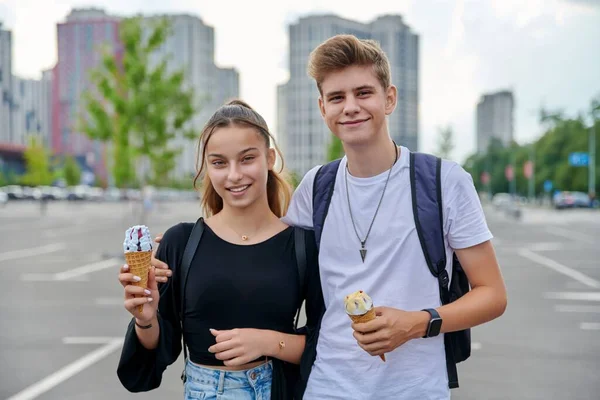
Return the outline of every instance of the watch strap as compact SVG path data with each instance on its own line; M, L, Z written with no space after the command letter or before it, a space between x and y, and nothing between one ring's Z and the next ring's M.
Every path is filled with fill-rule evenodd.
M430 314L431 318L432 319L436 318L441 319L441 318L438 312L434 309L423 309L422 311L428 312Z

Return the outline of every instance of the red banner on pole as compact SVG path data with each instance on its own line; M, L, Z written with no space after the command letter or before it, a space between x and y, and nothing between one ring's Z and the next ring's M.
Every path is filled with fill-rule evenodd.
M487 171L482 173L480 179L482 184L487 185L490 181L490 175Z
M532 177L533 173L533 168L534 166L532 161L526 161L524 165L524 170L523 168L524 174L524 176L528 179L530 179Z
M514 177L514 173L512 165L507 165L505 169L505 176L508 181L512 181Z

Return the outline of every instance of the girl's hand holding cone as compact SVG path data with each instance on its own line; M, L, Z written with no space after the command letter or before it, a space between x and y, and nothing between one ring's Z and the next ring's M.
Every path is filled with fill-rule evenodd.
M124 288L125 295L124 308L134 316L140 325L144 325L155 319L159 302L159 293L155 276L154 267L150 268L148 278L147 289L134 285L142 279L131 273L127 264L122 266L118 279Z

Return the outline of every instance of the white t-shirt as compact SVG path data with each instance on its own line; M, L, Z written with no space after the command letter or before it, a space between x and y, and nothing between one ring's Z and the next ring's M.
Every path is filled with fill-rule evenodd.
M342 159L336 178L335 188L322 233L319 258L321 279L326 309L317 346L317 357L303 398L309 400L336 399L376 399L437 400L450 398L446 368L443 335L433 338L411 340L386 355L385 363L378 357L371 356L359 347L352 335L351 322L344 309L343 299L348 294L357 290L364 290L371 296L376 306L385 306L410 311L439 307L441 303L437 280L429 271L419 241L413 216L409 174L409 150L402 146L400 156L392 170L386 192L366 244L367 255L363 264L359 251L361 247L351 222L344 178L347 158ZM444 232L446 240L447 270L451 273L452 250L470 247L484 242L492 238L470 175L454 162L444 160L441 171L442 193L444 216ZM376 209L389 171L367 178L357 178L348 174L348 185L353 216L361 239L365 236ZM284 221L289 224L312 229L312 193L314 177L319 167L315 167L306 174L293 196L291 205Z

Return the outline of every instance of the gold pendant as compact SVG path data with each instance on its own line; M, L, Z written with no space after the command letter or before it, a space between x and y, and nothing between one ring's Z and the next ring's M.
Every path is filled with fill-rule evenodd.
M248 236L244 235L241 236L242 241L244 241L248 240Z

